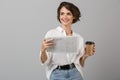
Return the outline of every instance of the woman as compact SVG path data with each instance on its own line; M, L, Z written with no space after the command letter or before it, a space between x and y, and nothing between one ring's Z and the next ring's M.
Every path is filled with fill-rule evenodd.
M77 22L81 16L81 14L78 8L78 7L73 4L69 2L62 2L59 6L57 12L57 17L59 21L61 24L62 25L54 29L49 30L45 36L45 38L42 43L40 54L40 59L42 63L46 65L46 72L48 80L83 80L83 75L81 69L84 65L85 61L87 57L93 55L95 50L95 47L89 48L89 50L86 46L84 49L84 44L83 39L80 35L72 31L72 24ZM54 43L54 40L52 39L48 39L46 38L53 37L66 37L68 36L76 36L78 37L80 42L79 47L78 46L79 52L77 53L69 54L65 55L67 54L62 54L56 55L52 53L47 51L48 48L53 47ZM70 46L72 46L71 44ZM70 56L67 56L68 55Z

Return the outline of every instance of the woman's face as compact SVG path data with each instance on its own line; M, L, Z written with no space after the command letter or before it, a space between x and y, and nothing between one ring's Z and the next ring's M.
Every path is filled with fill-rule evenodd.
M67 9L64 7L63 6L60 10L60 18L59 16L60 21L63 26L70 26L72 23L74 18L72 13Z

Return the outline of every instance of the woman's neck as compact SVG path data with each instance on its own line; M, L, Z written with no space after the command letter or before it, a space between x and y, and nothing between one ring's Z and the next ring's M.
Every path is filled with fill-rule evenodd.
M62 24L62 27L65 31L67 36L71 36L72 35L72 31L71 26L63 26Z

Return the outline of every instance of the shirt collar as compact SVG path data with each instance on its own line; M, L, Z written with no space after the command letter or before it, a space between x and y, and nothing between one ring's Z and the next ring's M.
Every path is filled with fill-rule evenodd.
M60 26L59 26L55 29L62 33L65 33L66 34L65 30ZM76 35L75 34L72 30L72 35Z
M65 32L65 31L62 27L59 26L55 29L58 30L60 32Z

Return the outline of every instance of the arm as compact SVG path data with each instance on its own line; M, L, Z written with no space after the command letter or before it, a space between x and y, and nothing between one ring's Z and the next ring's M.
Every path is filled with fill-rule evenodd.
M82 67L84 67L85 61L88 57L94 55L95 49L95 45L86 45L85 49L85 53L84 54L79 60L80 63Z
M45 62L47 59L46 51L45 50L41 50L41 59L42 63L46 63Z
M84 67L85 61L86 60L88 56L84 55L80 58L80 60L79 61L82 67Z
M46 62L48 58L47 59L46 49L53 46L53 40L51 39L45 39L47 40L43 40L41 48L41 56L40 58L43 64L44 63Z

